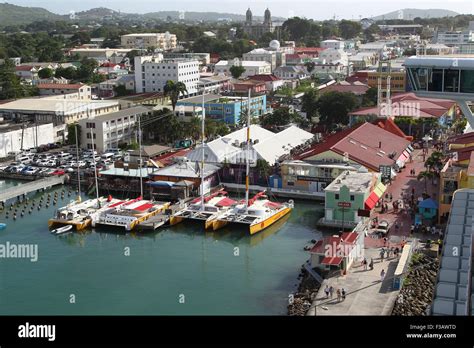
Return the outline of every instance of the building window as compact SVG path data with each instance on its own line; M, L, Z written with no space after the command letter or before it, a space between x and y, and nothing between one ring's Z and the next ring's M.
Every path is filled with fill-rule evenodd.
M350 201L354 201L355 200L355 196L354 195L350 195Z
M338 200L339 200L339 194L335 194L335 199Z

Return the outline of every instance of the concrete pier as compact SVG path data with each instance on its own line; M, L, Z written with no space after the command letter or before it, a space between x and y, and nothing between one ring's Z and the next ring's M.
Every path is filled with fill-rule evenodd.
M0 203L3 205L10 199L18 198L20 200L26 197L29 193L50 188L54 186L59 185L64 183L64 176L56 176L52 177L49 177L42 179L19 185L9 188L0 192Z

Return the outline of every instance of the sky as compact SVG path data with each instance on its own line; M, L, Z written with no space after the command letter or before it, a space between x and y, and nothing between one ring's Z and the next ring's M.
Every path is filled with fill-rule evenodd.
M368 0L257 0L238 1L234 0L180 0L174 1L162 0L38 0L0 0L2 2L23 6L42 7L55 13L63 14L85 10L97 7L105 7L130 13L142 13L169 10L206 12L210 11L243 14L250 6L254 15L262 16L266 7L270 8L272 15L286 18L296 16L311 18L319 20L333 18L335 15L337 19L358 19L362 17L370 17L405 8L434 9L447 9L465 14L474 14L474 0L398 0L394 1Z

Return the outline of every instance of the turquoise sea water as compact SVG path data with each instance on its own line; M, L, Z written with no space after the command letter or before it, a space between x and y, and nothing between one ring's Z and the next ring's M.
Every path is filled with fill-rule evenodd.
M120 230L100 229L61 236L53 236L48 232L47 221L57 207L43 208L15 221L5 218L5 212L0 212L0 221L8 224L5 230L0 231L0 244L38 244L38 262L32 262L27 259L0 259L0 315L26 314L31 315L199 315L272 315L285 314L289 294L294 291L300 267L310 256L303 248L311 239L319 239L322 234L315 229L316 222L323 214L323 206L315 202L297 202L295 209L287 219L254 236L249 236L233 227L206 234L201 226L191 223L185 223L146 234L123 234ZM64 205L74 197L66 194L60 205ZM0 190L17 183L11 182L0 183ZM75 303L70 303L71 295L75 296ZM35 195L36 201L40 198L44 194ZM63 190L58 188L49 192Z

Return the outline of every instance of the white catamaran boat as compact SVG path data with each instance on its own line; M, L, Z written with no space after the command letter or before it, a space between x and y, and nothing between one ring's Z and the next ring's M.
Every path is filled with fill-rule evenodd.
M281 219L292 211L294 204L292 200L285 203L278 203L270 201L265 195L265 192L261 192L249 201L249 179L250 163L249 158L251 139L250 135L251 111L250 103L251 95L250 88L248 93L247 120L247 140L246 163L246 194L245 203L237 205L221 214L213 220L212 225L213 230L217 230L230 223L242 224L246 226L250 234L254 234L265 229Z
M140 196L136 199L132 200L119 201L98 212L92 216L92 227L96 227L97 225L110 226L123 227L126 231L130 231L134 229L142 222L147 220L151 217L156 215L166 209L170 206L170 202L154 202L147 200L143 200Z
M221 214L229 209L236 202L227 197L227 193L222 190L205 197L204 191L205 186L204 181L205 146L204 142L205 136L205 107L204 103L205 89L204 87L202 98L202 111L201 134L201 149L202 155L201 159L200 172L201 185L200 190L200 197L193 201L185 208L172 215L169 220L169 225L175 225L185 220L204 221L204 226L206 230L212 228L212 222Z
M227 193L224 191L219 191L209 196L204 198L204 205L203 205L200 197L190 203L186 208L179 211L170 217L169 225L174 225L186 219L201 221L203 220L205 229L212 229L212 222L225 211L226 211L237 202L227 197Z
M91 226L92 220L92 216L98 212L119 201L110 197L99 197L98 191L97 174L94 161L94 167L96 191L96 198L87 200L83 202L81 200L80 193L81 191L79 166L77 167L78 173L78 190L79 194L76 200L63 207L58 209L53 217L47 221L49 228L53 228L70 225L74 227L76 231L81 231ZM76 131L76 153L77 157L79 159L77 137L77 129Z

